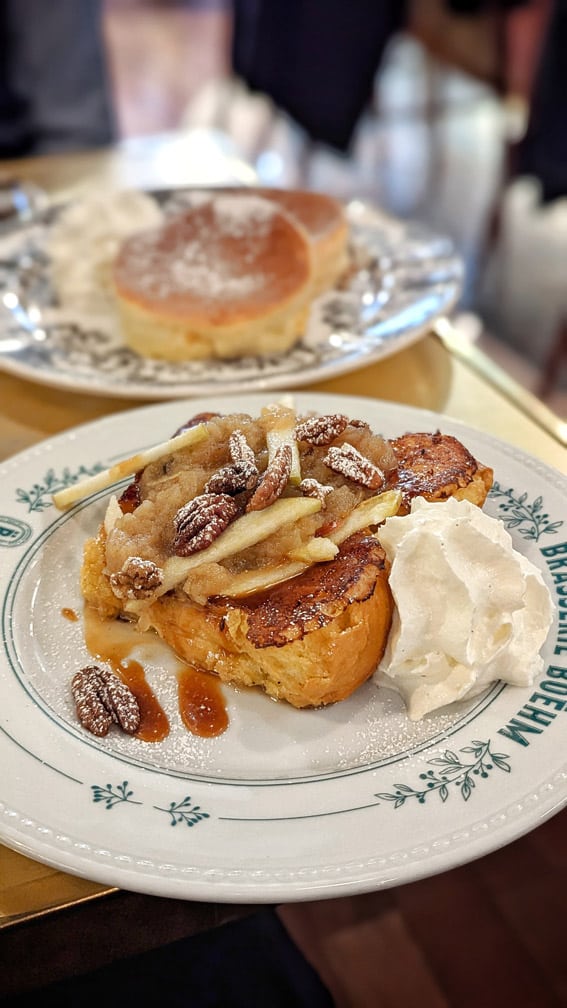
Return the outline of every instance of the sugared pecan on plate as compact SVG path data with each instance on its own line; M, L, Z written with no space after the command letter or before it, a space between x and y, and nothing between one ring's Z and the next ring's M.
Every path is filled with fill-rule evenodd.
M189 556L209 546L239 513L239 508L232 497L224 493L203 493L192 500L178 511L174 517L175 535L173 545L173 552L179 556Z
M335 472L356 483L373 490L378 489L384 485L385 479L383 472L369 459L347 442L339 446L331 446L323 462Z
M121 570L110 575L110 583L113 591L116 596L123 599L142 599L150 597L161 585L163 581L163 576L161 571L153 561L143 559L136 556L130 556L124 563Z
M87 666L74 675L71 682L71 688L79 721L88 731L99 737L105 736L114 722L127 734L134 734L139 727L141 718L138 701L128 686L119 679L112 671L95 666Z
M262 510L272 504L280 497L288 483L292 465L292 451L289 444L284 444L278 448L262 476L258 486L248 503L246 508L247 512Z
M312 416L301 422L296 427L296 436L298 440L305 441L311 444L321 446L329 444L339 435L345 430L349 423L349 419L345 415L339 414Z

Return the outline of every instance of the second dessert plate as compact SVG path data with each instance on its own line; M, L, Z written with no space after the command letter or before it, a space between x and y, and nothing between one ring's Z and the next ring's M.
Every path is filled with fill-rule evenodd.
M41 384L99 395L149 400L299 387L352 371L400 351L422 338L437 318L450 312L461 294L463 267L451 241L425 227L396 220L369 204L355 199L345 206L353 244L362 252L366 263L351 276L347 289L329 291L314 304L306 330L298 344L286 353L263 358L251 356L225 360L172 363L143 358L124 345L115 316L78 313L58 304L51 277L48 238L58 211L53 210L15 232L0 237L0 369ZM172 190L153 194L169 214L190 203L195 190Z

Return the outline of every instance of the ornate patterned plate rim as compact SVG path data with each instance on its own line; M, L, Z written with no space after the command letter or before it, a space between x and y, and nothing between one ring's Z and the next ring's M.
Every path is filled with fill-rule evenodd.
M328 294L311 318L329 317L330 321L317 322L301 343L286 354L266 359L248 358L235 361L172 363L144 360L124 346L115 325L72 311L53 313L50 306L54 293L48 270L47 237L51 215L61 210L61 206L0 239L0 370L48 386L113 397L152 401L216 394L236 394L245 389L260 391L302 386L344 374L397 353L423 338L437 317L450 313L462 292L463 265L450 239L419 223L396 220L368 202L352 199L345 208L357 239L378 252L382 288L374 275L367 289L357 288L357 297L374 292L375 308L353 308L349 295ZM160 200L173 201L191 197L196 188L153 191ZM31 250L32 269L23 271L18 264ZM26 287L28 272L40 293L33 296Z
M567 756L558 723L567 703L567 624L558 619L566 606L567 590L552 564L567 566L566 477L516 448L437 413L355 397L297 394L297 406L361 416L389 435L412 429L441 429L462 438L482 460L495 466L497 482L491 506L509 528L517 547L539 565L554 593L558 615L544 651L545 669L534 690L502 688L470 719L451 723L454 729L407 750L398 761L362 763L355 774L260 781L216 779L192 771L174 774L127 760L118 752L84 744L77 732L71 736L22 689L14 674L9 648L14 645L30 682L38 671L22 640L28 629L41 636L41 620L27 616L25 597L10 609L14 574L26 549L43 536L49 541L55 516L47 503L58 474L70 482L82 471L142 447L144 423L153 435L168 433L190 412L206 409L210 402L168 403L135 409L85 425L50 439L2 464L0 586L4 646L0 653L0 684L5 700L0 716L0 758L9 771L0 783L0 839L6 844L54 867L107 884L157 895L208 900L263 902L331 897L400 884L456 866L508 843L562 808L567 800ZM307 765L316 747L301 728L281 747L281 767L292 766L298 741ZM268 700L257 758L260 764L282 725ZM325 721L321 734L335 746L337 738L349 749L349 718L359 716L354 707L338 725ZM48 555L42 547L29 577L32 596L55 571L40 561ZM258 395L227 399L219 408L255 411L269 399ZM56 656L63 659L70 643L48 612ZM75 513L80 536L88 535L95 517L90 505ZM61 572L73 558L61 557ZM107 458L109 443L117 455Z

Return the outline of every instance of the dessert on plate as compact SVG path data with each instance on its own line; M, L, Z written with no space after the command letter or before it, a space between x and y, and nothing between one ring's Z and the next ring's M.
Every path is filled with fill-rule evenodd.
M342 414L298 416L292 406L282 403L266 407L259 416L203 414L194 418L148 462L134 460L129 471L135 475L121 495L112 497L100 530L85 545L81 578L84 600L106 619L127 618L143 630L153 628L185 661L239 687L259 686L270 696L298 707L316 707L345 699L374 673L388 641L394 607L389 582L389 562L379 540L380 528L387 517L407 514L415 497L441 502L452 496L481 507L492 481L492 470L478 462L456 438L438 433L409 433L390 441L373 432L366 422Z

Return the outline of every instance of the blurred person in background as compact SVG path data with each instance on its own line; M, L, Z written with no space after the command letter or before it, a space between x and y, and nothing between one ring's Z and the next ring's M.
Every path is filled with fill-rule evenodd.
M115 135L112 99L107 77L102 20L102 0L0 0L0 158L7 159L23 156L92 148L110 143Z
M565 56L567 49L567 0L553 0L549 5L549 14L544 28L540 56L536 69L530 101L528 126L525 136L519 146L516 174L535 177L541 185L541 201L545 204L567 195L567 62Z

